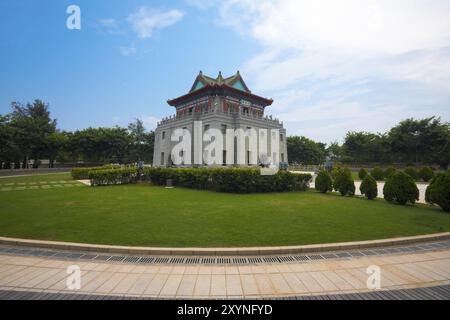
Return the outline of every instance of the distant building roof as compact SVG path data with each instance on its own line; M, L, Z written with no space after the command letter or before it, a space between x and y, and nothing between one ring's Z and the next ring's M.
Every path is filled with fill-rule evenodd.
M221 71L215 79L211 77L204 75L201 70L199 74L195 80L190 92L192 92L202 88L203 87L209 85L220 85L218 86L225 85L249 93L251 93L241 76L239 71L233 76L227 78L223 78Z

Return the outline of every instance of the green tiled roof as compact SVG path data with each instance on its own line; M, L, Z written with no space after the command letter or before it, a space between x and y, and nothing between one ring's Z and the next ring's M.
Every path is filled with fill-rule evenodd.
M239 72L232 76L227 78L223 78L220 71L218 77L214 78L204 75L201 70L195 81L190 91L191 92L198 90L207 85L224 85L246 92L251 93L251 92L246 85Z

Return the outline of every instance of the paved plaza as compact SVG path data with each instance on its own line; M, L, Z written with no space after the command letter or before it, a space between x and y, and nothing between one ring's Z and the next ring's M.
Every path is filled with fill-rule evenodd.
M105 296L151 298L197 298L201 299L244 298L285 298L374 292L367 288L368 275L366 271L369 266L379 266L381 271L381 285L380 292L408 289L450 285L450 249L366 257L356 257L331 260L273 264L269 263L241 265L237 264L217 265L194 264L190 265L140 265L136 263L124 263L89 261L3 254L0 255L0 289L7 293L13 291L42 293L96 295ZM67 268L74 265L80 266L81 272L81 290L71 290L67 288Z

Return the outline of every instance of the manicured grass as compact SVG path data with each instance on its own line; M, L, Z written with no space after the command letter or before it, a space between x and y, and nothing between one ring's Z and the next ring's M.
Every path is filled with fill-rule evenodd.
M404 207L390 204L382 200L370 201L358 198L345 198L332 194L323 195L314 191L293 193L240 195L218 193L177 188L169 189L142 184L136 185L101 187L86 187L0 192L0 236L76 242L120 245L197 247L242 246L278 246L376 239L450 231L450 215L436 208L424 205Z
M70 173L53 173L51 174L40 174L24 176L10 177L0 177L0 185L2 185L10 183L25 183L38 182L65 181L73 180Z

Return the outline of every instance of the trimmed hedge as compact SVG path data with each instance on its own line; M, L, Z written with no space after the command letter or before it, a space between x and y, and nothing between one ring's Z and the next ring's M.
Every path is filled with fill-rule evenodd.
M404 172L397 172L390 177L386 182L383 190L384 198L389 202L395 202L401 205L405 205L408 201L409 202L414 205L416 201L419 200L419 191L416 184L414 180L411 176Z
M267 176L261 175L259 169L247 168L241 168L237 169L231 168L218 169L200 168L185 168L181 169L167 168L146 168L144 171L144 178L156 185L165 185L167 180L172 180L173 185L182 187L231 193L260 193L275 192L304 191L308 189L309 183L312 178L310 174L295 174L284 171L280 171L276 174Z
M360 191L363 196L364 194L366 198L370 200L375 199L378 195L378 189L376 180L370 175L367 175L363 180L360 186Z
M390 178L391 176L397 172L397 171L394 167L390 166L392 167L389 167L385 170L384 175L386 179Z
M414 180L418 180L419 177L418 172L415 167L410 166L408 167L404 170L404 174L405 173L411 176Z
M419 175L421 179L425 182L427 182L433 179L434 175L432 168L428 167L422 167L419 172Z
M355 193L355 186L354 181L352 177L351 172L348 168L347 168L339 170L336 174L335 177L333 184L333 188L337 191L340 192L342 196L353 196Z
M358 177L362 180L364 180L364 179L368 174L367 170L365 168L361 168L358 173Z
M385 175L384 171L379 167L376 167L372 169L371 173L370 173L373 178L377 181L382 181L384 179Z
M91 182L91 186L102 186L111 185L126 184L135 183L137 180L137 168L126 168L124 169L117 169L95 170L90 170L88 176Z
M89 172L92 171L100 170L117 169L121 168L121 166L119 165L105 165L103 166L97 167L73 168L71 171L72 178L75 180L84 180L89 179Z
M432 204L436 204L440 206L445 212L450 212L450 171L447 171L436 176L431 182L426 191L426 196L425 194L426 201Z
M320 171L317 176L315 182L315 189L320 192L325 193L333 191L333 183L332 179L330 175L327 171Z

